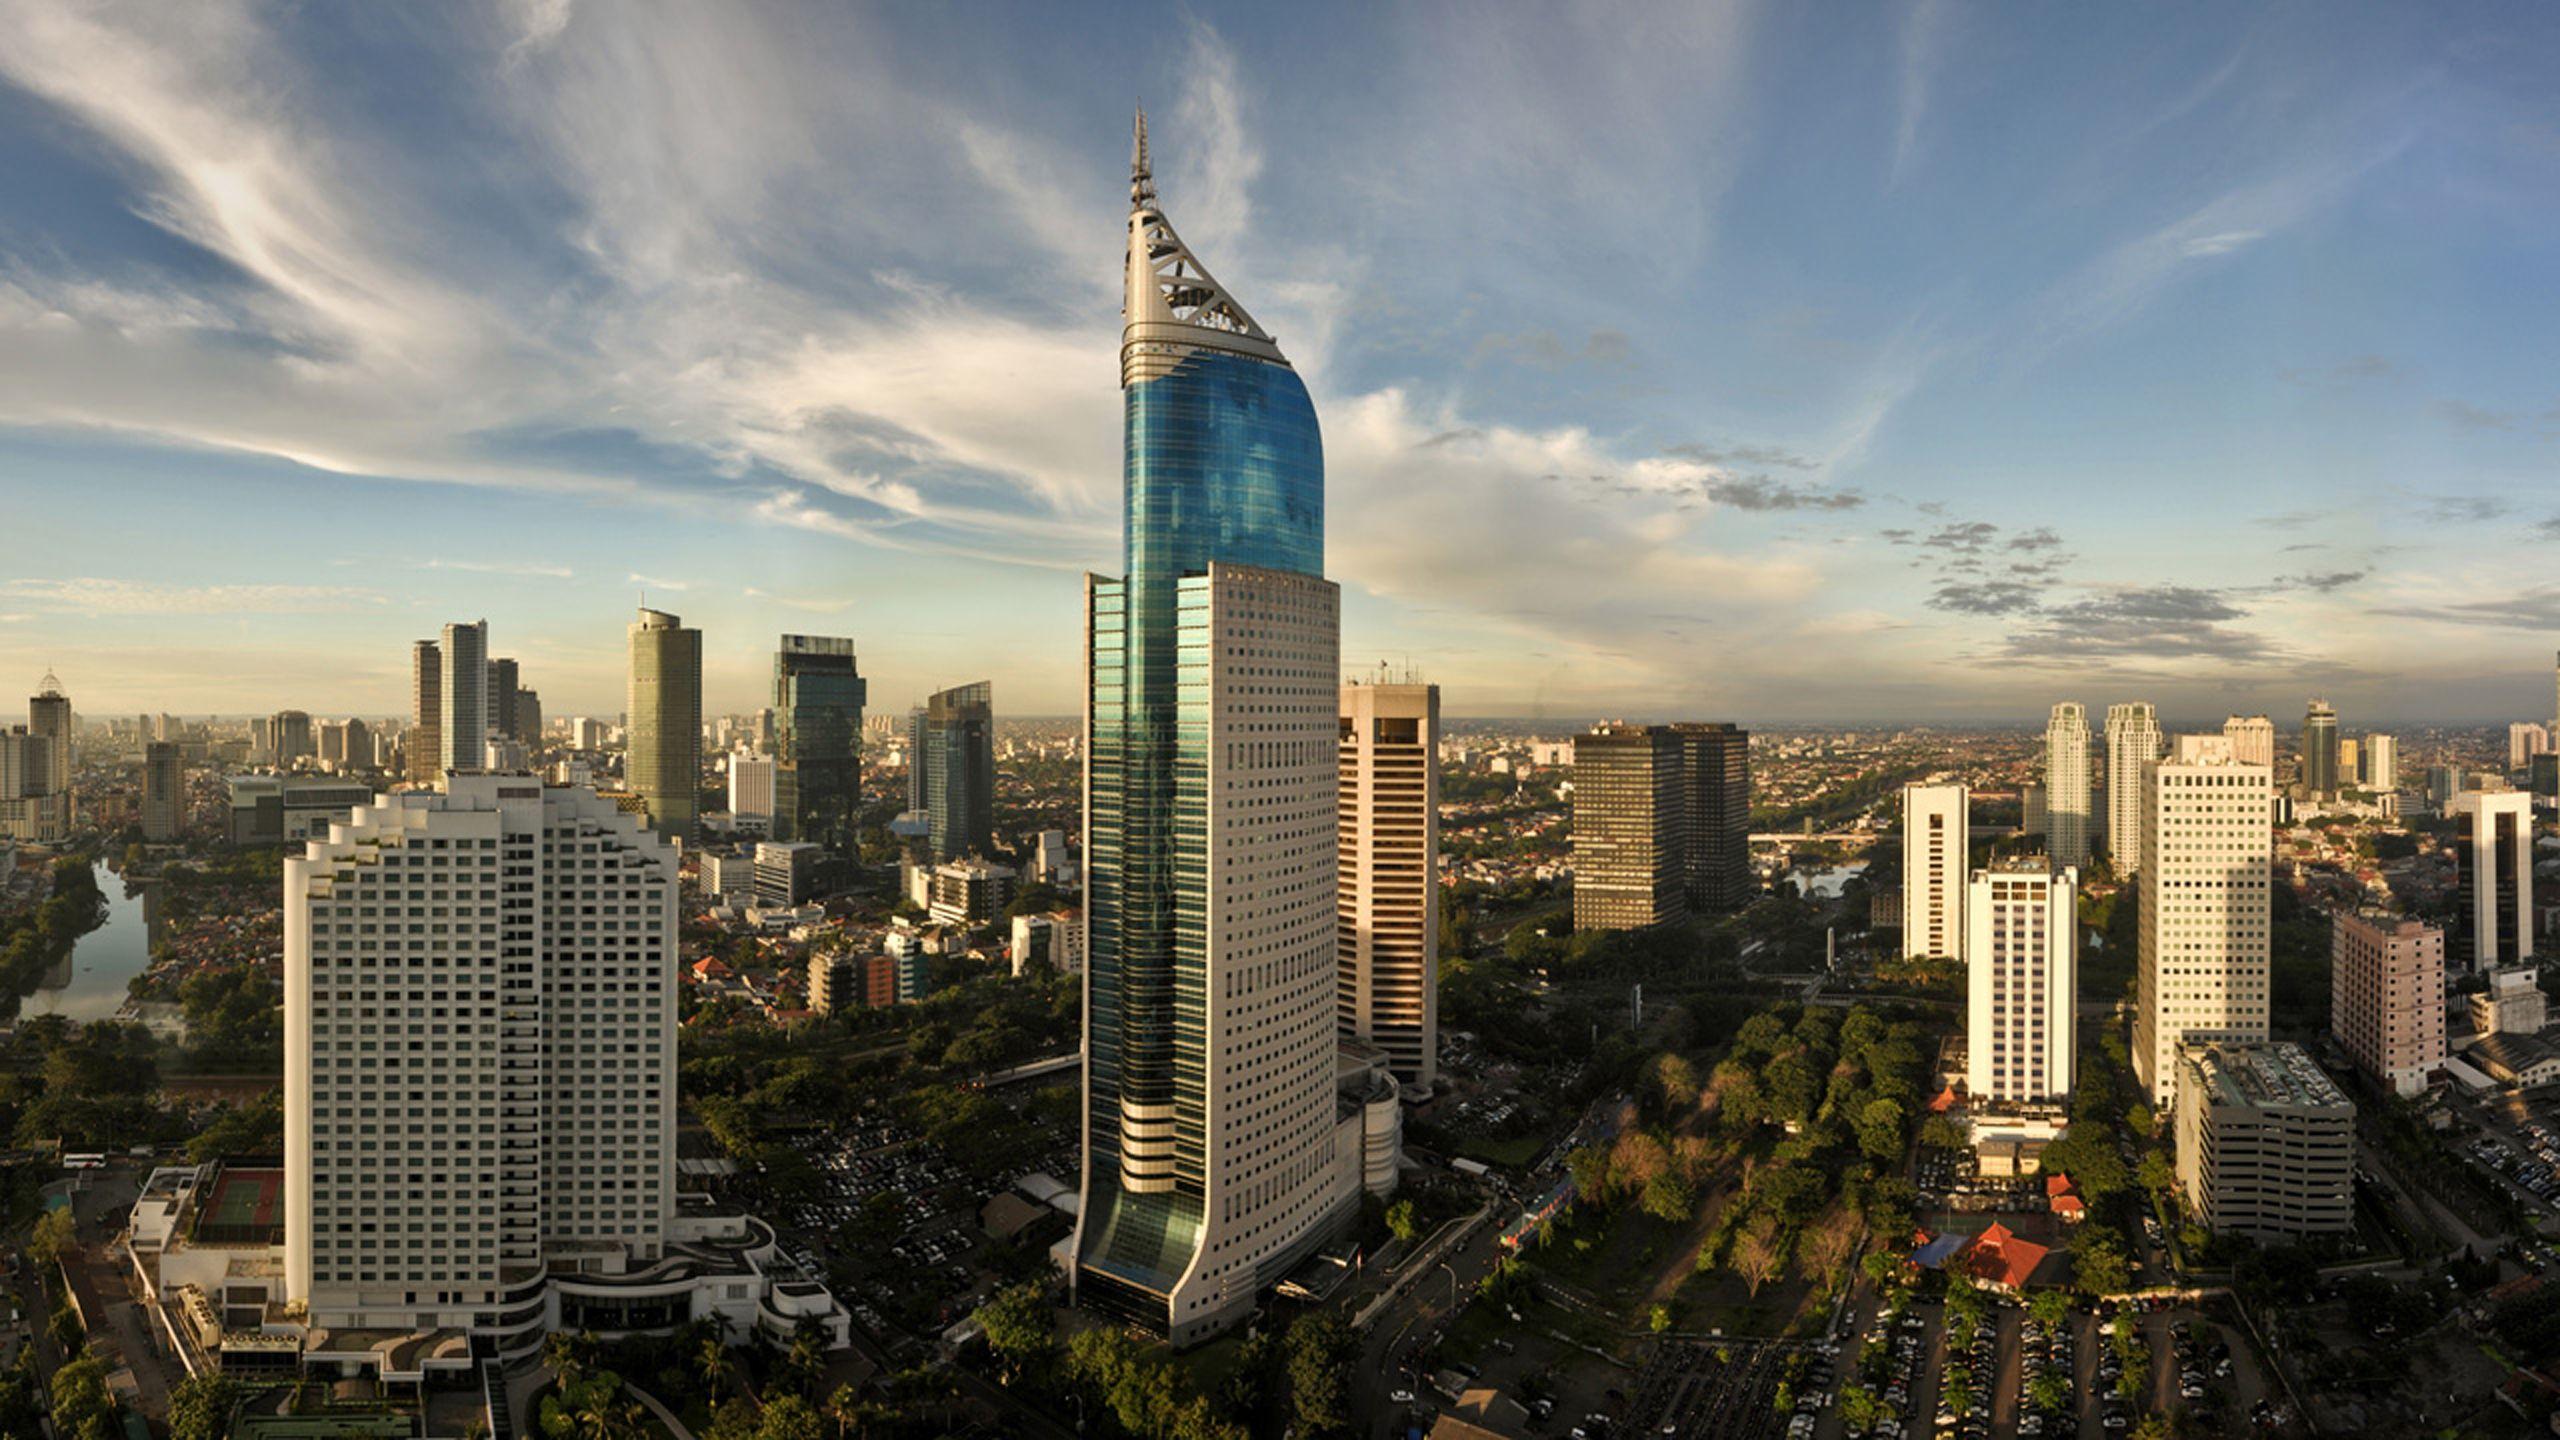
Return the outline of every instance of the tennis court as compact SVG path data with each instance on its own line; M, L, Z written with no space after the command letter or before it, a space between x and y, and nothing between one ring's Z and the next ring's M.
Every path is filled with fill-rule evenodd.
M215 1174L208 1192L199 1203L197 1240L214 1244L271 1243L281 1235L283 1171L274 1169L225 1169Z

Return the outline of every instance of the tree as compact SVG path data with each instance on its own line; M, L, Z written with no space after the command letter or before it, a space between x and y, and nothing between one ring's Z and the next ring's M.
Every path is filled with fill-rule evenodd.
M40 1267L50 1269L75 1242L75 1219L69 1206L45 1211L34 1224L26 1248L28 1256Z
M2145 1152L2137 1169L2138 1182L2145 1191L2154 1196L2165 1196L2175 1188L2177 1179L2174 1167L2165 1153L2157 1149Z
M2049 1331L2057 1331L2066 1323L2069 1314L2068 1299L2059 1289L2043 1289L2033 1292L2028 1299L2027 1306L2030 1317Z
M121 1440L122 1430L117 1420L116 1407L106 1383L105 1365L96 1356L83 1353L54 1372L51 1383L52 1415L56 1436L64 1440Z
M1840 1205L1801 1233L1797 1245L1798 1265L1806 1277L1827 1288L1837 1286L1860 1237L1859 1221L1846 1205Z
M1668 1331L1672 1322L1672 1316L1669 1308L1666 1304L1656 1303L1650 1307L1648 1314L1648 1326L1651 1332L1658 1335Z
M2078 1289L2092 1295L2118 1294L2128 1288L2130 1277L2129 1260L2122 1243L2111 1231L2091 1229L2084 1232L2074 1247L2074 1280Z
M693 1359L696 1372L702 1379L707 1400L716 1406L729 1361L727 1346L717 1335L705 1336L698 1344Z
M990 1350L999 1359L1002 1379L1009 1383L1048 1351L1054 1343L1054 1316L1041 1285L1033 1280L1001 1290L976 1312Z
M1659 1093L1665 1115L1676 1117L1693 1108L1697 1104L1700 1088L1694 1067L1687 1058L1675 1052L1666 1052L1656 1058L1653 1067L1653 1081Z
M796 1395L786 1394L767 1398L756 1432L756 1440L823 1440L823 1429L820 1414L807 1401Z
M232 1413L245 1393L239 1383L216 1372L209 1371L188 1377L172 1391L170 1415L171 1440L224 1440L231 1430Z
M1335 1312L1323 1311L1302 1316L1289 1329L1286 1345L1291 1407L1302 1433L1313 1435L1331 1433L1349 1422L1345 1369L1356 1348L1345 1325Z
M2034 1408L2050 1415L2062 1413L2070 1404L2072 1397L2070 1382L2057 1370L2041 1370L2029 1381L2027 1393L2029 1403Z
M1410 1243L1418 1233L1418 1225L1416 1208L1411 1198L1403 1198L1386 1207L1385 1222L1391 1235L1400 1242Z
M1755 1217L1735 1238L1731 1266L1744 1280L1750 1294L1755 1298L1762 1287L1779 1273L1782 1266L1782 1248L1776 1218L1765 1213Z
M1683 1176L1676 1172L1667 1171L1655 1176L1645 1184L1640 1199L1640 1207L1645 1214L1666 1223L1678 1223L1689 1218L1694 1209L1695 1197L1693 1188Z

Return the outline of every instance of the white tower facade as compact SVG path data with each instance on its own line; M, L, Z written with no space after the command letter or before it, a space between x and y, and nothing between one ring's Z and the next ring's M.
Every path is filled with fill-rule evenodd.
M2076 870L2053 870L2040 858L2024 864L1996 865L1970 877L1965 908L1967 984L1967 1089L1972 1099L2018 1103L2057 1102L2068 1098L2075 1079L2077 954Z
M1958 958L1964 953L1969 841L1969 789L1956 785L1907 785L1903 792L1903 914L1902 953L1905 958Z
M2155 707L2147 701L2111 704L2106 718L2108 839L2111 862L2118 877L2127 877L2139 870L2141 861L2140 780L2144 767L2162 754L2162 738Z
M2391 734L2373 733L2366 736L2362 747L2360 780L2364 789L2383 795L2393 794L2397 788L2396 739Z
M2266 766L2272 771L2275 760L2276 730L2271 718L2265 715L2247 716L2232 716L2226 719L2223 729L2224 738L2229 741L2234 759L2240 763Z
M1439 921L1437 748L1440 736L1438 687L1419 683L1345 683L1341 688L1338 890L1339 1033L1382 1048L1398 1081L1427 1088L1436 1077L1437 947Z
M2145 863L2140 873L2137 988L2132 1055L2137 1075L2161 1107L2174 1101L2181 1045L2211 1041L2261 1042L2268 1038L2272 856L2272 771L2234 758L2229 740L2218 736L2181 736L2175 754L2146 768L2141 792Z
M589 789L549 789L525 777L455 774L445 790L382 795L285 863L286 1299L305 1303L313 1328L477 1331L513 1355L540 1341L548 1266L610 1271L659 1257L674 1208L676 852Z
M2046 735L2045 771L2047 848L2054 864L2075 869L2088 863L2092 818L2091 735L2084 706L2074 701L2053 706Z

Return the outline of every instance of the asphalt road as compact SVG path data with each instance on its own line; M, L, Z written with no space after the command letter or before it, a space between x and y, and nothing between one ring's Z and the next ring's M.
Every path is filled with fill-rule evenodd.
M1428 1392L1427 1377L1405 1369L1405 1357L1443 1331L1465 1305L1476 1299L1478 1288L1506 1253L1498 1240L1503 1212L1498 1208L1494 1217L1446 1255L1375 1319L1364 1337L1352 1397L1352 1412L1370 1437L1401 1435L1408 1408L1389 1399L1397 1389L1437 1403Z

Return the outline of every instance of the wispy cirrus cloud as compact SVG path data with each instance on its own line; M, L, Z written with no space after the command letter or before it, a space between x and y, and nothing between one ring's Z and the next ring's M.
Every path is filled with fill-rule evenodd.
M43 610L58 613L114 615L243 614L331 613L352 606L386 606L389 598L378 591L360 587L259 584L178 585L101 577L0 580L0 596L37 605Z

